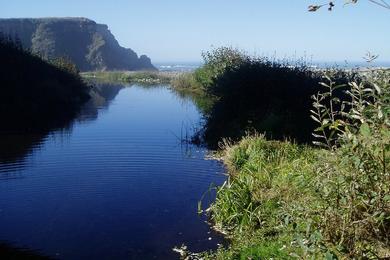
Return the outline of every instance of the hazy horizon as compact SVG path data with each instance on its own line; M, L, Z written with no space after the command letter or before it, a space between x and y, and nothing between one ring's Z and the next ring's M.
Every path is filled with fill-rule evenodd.
M85 17L107 25L122 46L133 49L139 54L147 54L154 63L179 62L201 62L201 53L217 46L230 46L241 49L252 55L291 59L305 57L311 60L320 62L339 63L347 60L351 63L363 61L362 57L369 51L379 55L377 62L385 62L390 60L390 51L386 45L390 40L390 35L382 33L390 22L390 12L367 2L360 2L356 5L343 6L341 1L332 13L325 9L315 13L307 12L307 5L319 3L315 0L305 0L294 3L280 0L268 2L249 1L245 3L218 0L211 2L204 0L193 2L185 2L174 0L159 2L148 0L140 2L119 0L114 3L88 0L81 2L75 0L59 1L42 0L34 3L24 0L3 1L0 18L76 17Z

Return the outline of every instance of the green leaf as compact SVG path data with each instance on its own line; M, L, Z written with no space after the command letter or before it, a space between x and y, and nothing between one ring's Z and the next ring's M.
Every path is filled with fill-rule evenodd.
M371 131L369 125L367 123L363 123L360 127L360 133L365 137L369 137L371 135Z
M378 85L374 83L373 85L376 90L378 94L381 94L381 89Z
M315 117L316 116L311 115L311 118L315 121L321 124L320 120Z
M325 259L327 260L331 260L335 259L333 255L333 254L328 251L325 256Z

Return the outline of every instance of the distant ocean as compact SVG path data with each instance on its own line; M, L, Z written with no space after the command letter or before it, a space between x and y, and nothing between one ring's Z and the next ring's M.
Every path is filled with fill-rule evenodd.
M366 67L373 68L390 68L390 62L386 62L374 61L370 63L368 63L364 61L355 62L347 61L341 61L337 62L313 62L309 65L320 68L325 68L334 67L350 69L357 68L368 68Z
M192 71L200 67L203 64L200 62L165 62L163 63L154 63L158 70L163 71L170 71L183 72L187 72Z

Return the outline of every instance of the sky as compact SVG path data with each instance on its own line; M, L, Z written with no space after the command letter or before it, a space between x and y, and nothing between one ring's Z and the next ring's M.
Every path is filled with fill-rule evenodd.
M378 61L390 61L390 10L379 7L366 0L360 0L357 5L343 6L343 0L336 0L337 7L331 12L324 9L314 13L307 12L308 5L327 2L324 0L274 0L136 0L0 0L0 18L41 17L85 17L107 25L122 46L131 48L139 54L146 54L155 62L194 62L201 61L201 53L214 47L225 46L236 47L254 55L293 59L304 57L309 60L330 62L351 61L363 61L362 57L369 51L379 55Z

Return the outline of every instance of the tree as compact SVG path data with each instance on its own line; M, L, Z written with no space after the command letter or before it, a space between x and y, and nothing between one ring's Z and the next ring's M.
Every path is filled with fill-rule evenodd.
M314 12L321 8L325 6L327 6L329 11L332 11L335 6L335 2L333 1L329 1L328 3L317 5L311 5L308 7L308 11L313 12ZM387 9L390 10L390 4L386 2L388 1L382 0L367 0L370 2L374 4ZM344 5L349 4L354 4L358 3L358 0L345 0L345 1Z

